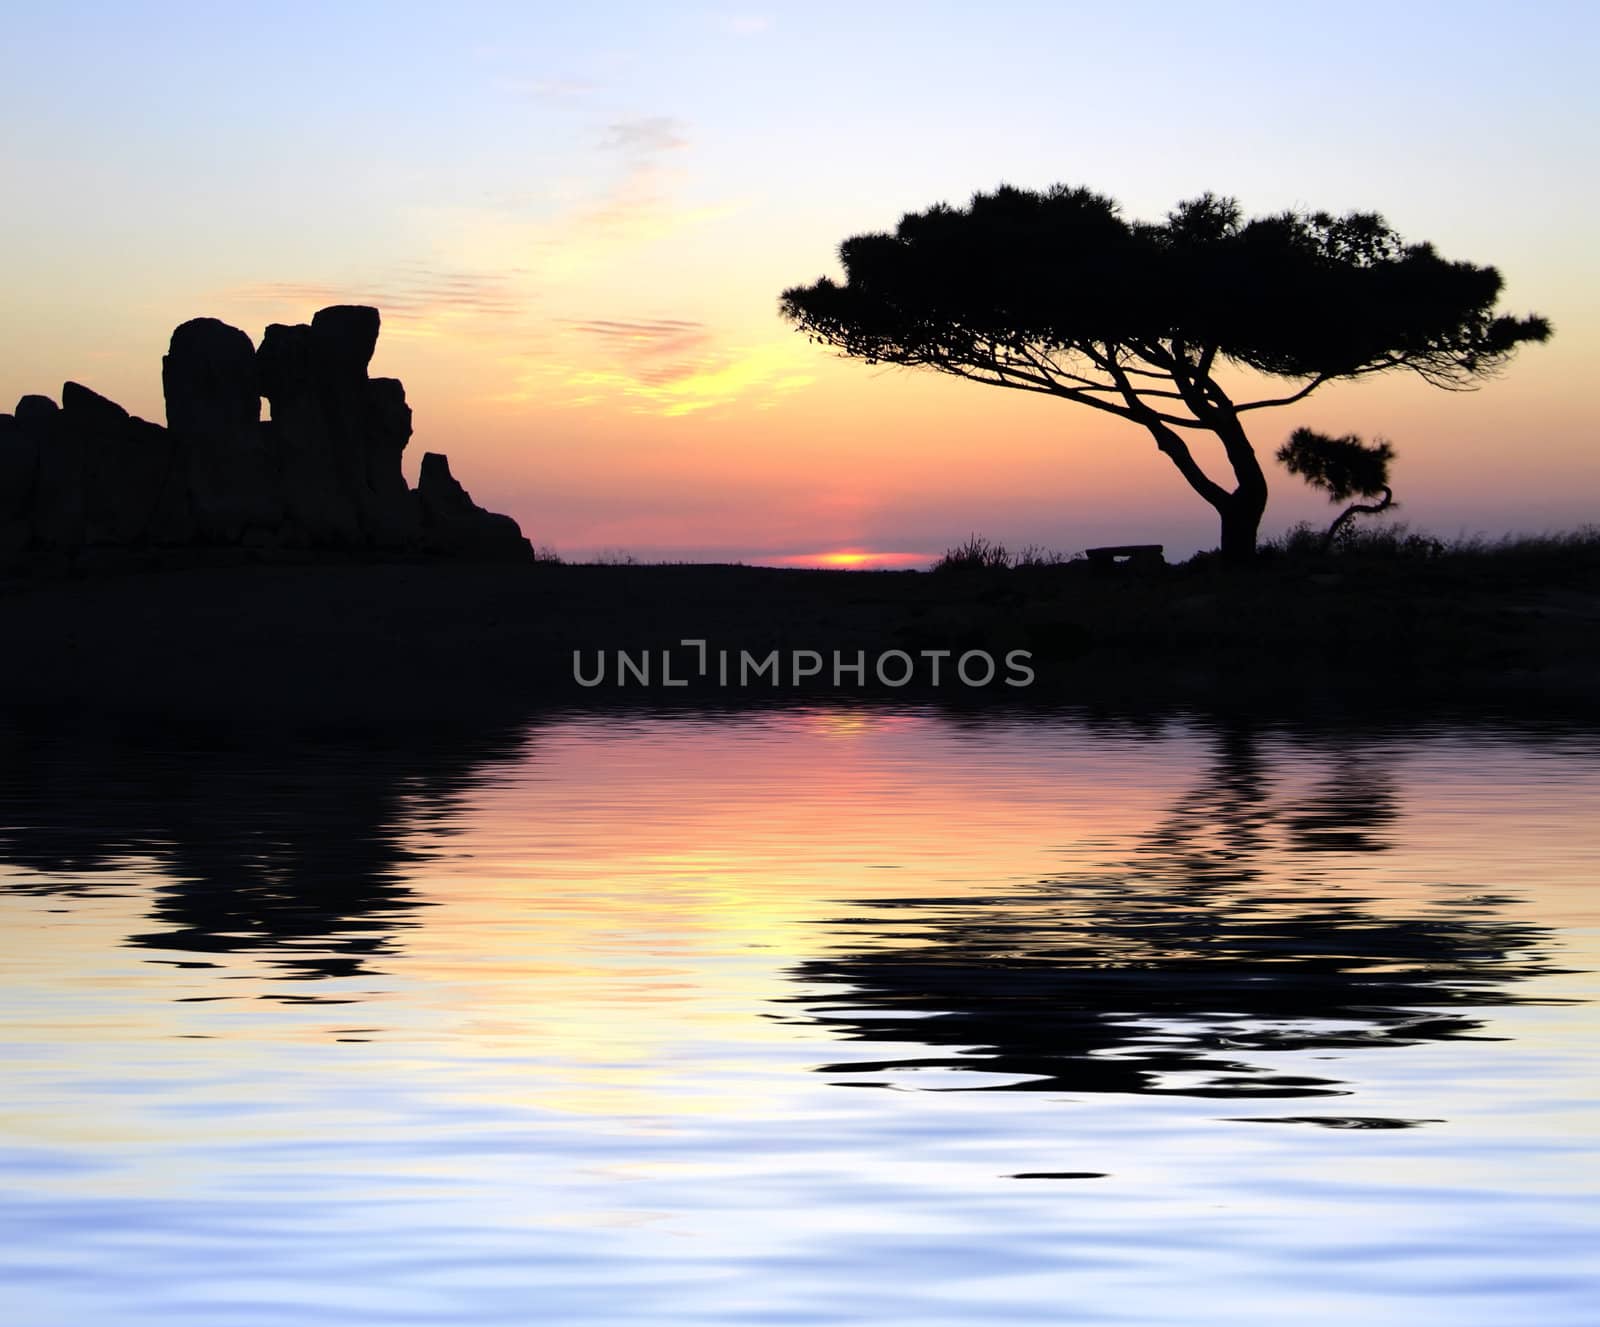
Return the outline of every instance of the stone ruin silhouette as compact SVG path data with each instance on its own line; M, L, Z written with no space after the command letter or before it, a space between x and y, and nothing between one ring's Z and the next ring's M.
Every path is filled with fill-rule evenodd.
M416 489L407 486L400 460L412 434L412 416L401 381L367 375L381 325L377 308L351 305L322 308L307 325L269 325L258 348L245 332L212 318L196 318L176 327L161 369L168 424L149 423L74 381L63 385L60 404L42 395L24 395L12 416L0 414L0 556L124 549L245 548L299 557L318 552L430 555L475 560L528 560L533 553L514 519L476 507L441 454L424 454ZM270 403L270 419L262 420L262 397Z

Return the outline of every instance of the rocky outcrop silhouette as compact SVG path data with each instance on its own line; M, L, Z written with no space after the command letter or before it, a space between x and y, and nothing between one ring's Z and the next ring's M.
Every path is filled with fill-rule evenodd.
M511 517L486 511L474 503L467 492L451 473L447 457L443 454L425 453L422 458L416 495L420 503L424 530L427 537L446 547L459 548L468 553L488 554L512 538L521 538L519 528Z
M65 383L59 404L44 396L24 395L12 415L0 415L0 554L91 549L212 547L429 554L478 560L524 560L533 554L514 519L479 508L453 477L444 455L425 454L418 489L408 488L400 464L412 433L412 414L399 380L367 376L381 325L377 308L336 305L317 312L309 325L270 325L257 348L246 333L214 318L196 318L176 327L161 367L167 426L132 417L124 408L77 383ZM270 404L270 419L262 420L262 398Z

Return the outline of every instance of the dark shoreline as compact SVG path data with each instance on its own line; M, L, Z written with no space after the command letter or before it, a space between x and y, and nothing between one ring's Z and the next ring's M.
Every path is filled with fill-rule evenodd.
M416 722L566 706L648 708L930 701L962 708L1064 706L1144 710L1196 707L1266 715L1436 709L1600 713L1600 579L1589 565L1345 565L1266 562L1242 575L1204 564L1099 575L1082 564L970 573L823 571L704 565L616 566L416 562L266 562L221 555L180 565L37 569L0 580L6 644L0 651L0 704L242 716L321 715ZM757 658L800 650L867 658L866 685L821 679L724 688L694 675L684 638ZM935 688L921 667L910 686L883 686L872 676L874 658L887 651L987 650L1001 667L1008 651L1028 650L1036 677L1031 686L970 688L946 675ZM582 688L573 678L573 651L598 652L674 652L674 686L627 684Z

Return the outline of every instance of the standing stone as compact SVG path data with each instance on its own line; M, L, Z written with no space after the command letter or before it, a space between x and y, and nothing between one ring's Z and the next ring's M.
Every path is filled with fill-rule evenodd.
M140 525L140 538L149 544L170 547L194 543L196 536L194 512L190 490L188 457L168 428L134 416L128 423L127 444L129 453L137 458L138 478L134 492L136 502L143 515Z
M18 423L14 415L4 413L0 418L0 519L19 519L31 510L38 462L37 443Z
M417 499L408 486L402 471L402 455L412 436L412 412L406 400L403 384L398 379L380 378L365 382L366 410L361 430L366 496L366 515L376 543L387 548L414 545L419 535L420 520Z
M211 318L192 319L175 329L161 368L168 427L131 417L122 407L76 382L64 385L61 408L45 396L24 396L13 415L0 415L0 554L30 547L66 550L144 545L305 546L339 550L427 551L474 558L529 558L532 551L513 520L483 511L453 478L443 455L427 455L416 492L405 482L401 460L412 435L412 413L399 380L367 377L381 324L377 309L350 305L321 309L306 326L270 325L258 351L244 332ZM271 419L261 419L261 395L270 402Z
M268 327L258 354L262 387L270 404L273 445L281 459L286 507L292 520L306 528L313 543L337 547L407 548L415 545L420 534L416 503L404 480L400 460L411 435L411 413L399 381L366 377L380 328L379 311L363 306L335 306L318 311L310 325Z
M74 548L82 544L85 528L84 505L83 459L76 439L63 428L60 409L51 398L29 394L20 399L13 414L18 428L29 441L38 459L32 502L32 540L48 548Z
M61 430L81 454L85 520L84 541L92 545L119 547L186 540L193 532L180 523L173 529L174 512L159 512L166 489L173 486L174 454L167 430L147 421L131 417L121 406L77 383L68 382L62 389Z
M260 419L260 395L255 362L255 350L247 333L213 318L195 318L175 328L162 367L168 427L180 435L232 441L246 439Z
M374 353L380 329L380 314L376 308L356 305L329 306L314 314L311 325L312 340L317 368L328 384L340 387L352 387L366 380L370 362Z
M186 458L197 536L205 542L240 543L248 530L275 529L283 520L275 478L260 425L260 395L254 346L245 333L214 318L197 318L181 324L174 332L163 365L163 383L169 429Z
M531 561L533 550L513 518L479 508L450 472L448 460L443 454L425 453L422 459L417 492L428 547L434 551L485 561Z
M308 325L268 325L257 353L261 388L269 403L271 419L266 428L279 473L286 520L293 530L313 546L341 548L356 546L363 536L358 511L338 464L333 427L318 374L312 330Z
M0 414L0 558L20 552L32 539L32 514L38 455L36 442L25 433L11 414Z
M126 435L131 416L120 405L77 383L68 381L62 388L60 418L61 436L80 458L84 519L84 543L116 545L131 543L142 530L143 511L136 509L143 504L129 500L136 478L128 453Z
M59 408L53 399L38 394L28 394L20 398L13 415L19 427L29 430L53 424Z

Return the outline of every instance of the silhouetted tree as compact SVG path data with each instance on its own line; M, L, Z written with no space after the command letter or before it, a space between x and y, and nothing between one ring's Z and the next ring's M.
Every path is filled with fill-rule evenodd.
M1353 497L1380 498L1376 504L1350 503L1330 525L1323 538L1323 551L1330 549L1341 532L1358 514L1377 514L1395 507L1387 469L1395 454L1391 444L1382 439L1367 445L1356 434L1334 437L1305 428L1296 429L1276 455L1291 473L1302 477L1308 485L1326 493L1332 503L1347 502Z
M1114 201L1085 189L1056 186L1042 193L1008 187L976 195L965 210L941 204L903 217L894 233L857 235L840 245L844 284L826 278L782 294L782 313L815 339L865 361L931 368L987 384L1049 394L1144 425L1184 478L1220 514L1222 551L1235 560L1252 555L1268 484L1242 422L1246 412L1300 401L1326 382L1407 368L1442 388L1466 389L1499 367L1521 342L1547 339L1547 321L1496 314L1501 278L1493 268L1442 260L1428 244L1407 244L1376 214L1286 213L1245 221L1235 201L1210 195L1180 204L1161 224L1124 221ZM1182 430L1215 434L1232 469L1232 488L1209 477L1191 452ZM1237 401L1218 376L1227 364L1290 382L1283 391Z

